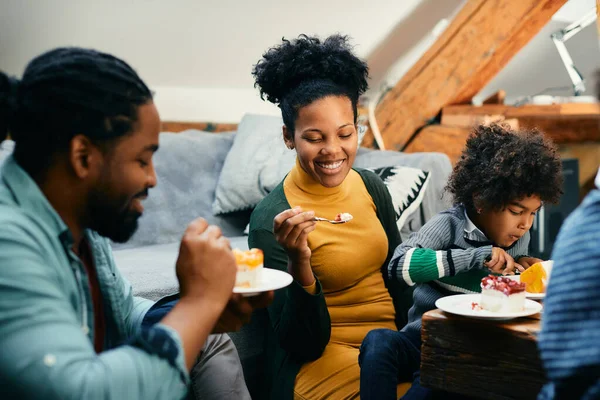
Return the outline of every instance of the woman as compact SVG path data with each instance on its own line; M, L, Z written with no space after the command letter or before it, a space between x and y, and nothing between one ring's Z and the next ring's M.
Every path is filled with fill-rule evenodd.
M383 182L372 172L352 169L358 146L357 127L357 104L359 96L367 89L368 66L352 53L346 36L334 35L323 41L303 35L269 49L255 67L253 74L262 96L279 105L283 118L283 141L298 154L296 164L284 180L254 210L250 221L249 246L264 249L266 267L288 271L294 278L292 285L277 293L269 312L272 329L268 341L266 398L283 399L358 398L360 369L358 364L359 346L369 330L380 328L397 329L405 324L412 293L388 285L382 273L400 239L395 220L391 198ZM344 225L313 221L315 216L333 219L340 212L351 213L354 218Z

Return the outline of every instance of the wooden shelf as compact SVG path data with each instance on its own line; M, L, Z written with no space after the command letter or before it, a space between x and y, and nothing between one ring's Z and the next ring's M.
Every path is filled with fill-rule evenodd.
M538 128L558 144L567 143L579 143L591 141L600 141L600 103L566 103L551 105L526 105L518 107L492 104L479 106L461 105L451 105L443 108L441 121L442 125L469 128L479 123L484 116L502 116L507 119L516 119L519 123L519 127L527 129Z

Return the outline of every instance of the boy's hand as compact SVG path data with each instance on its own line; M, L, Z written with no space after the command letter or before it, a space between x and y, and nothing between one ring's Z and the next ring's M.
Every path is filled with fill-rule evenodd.
M505 250L497 247L493 247L491 256L489 261L487 261L483 264L492 271L491 272L504 275L513 275L515 270L524 271L524 268L518 263L516 263L512 256L508 254Z
M544 261L542 260L537 258L531 257L521 257L516 261L525 269L527 269L533 265L537 263L540 263Z

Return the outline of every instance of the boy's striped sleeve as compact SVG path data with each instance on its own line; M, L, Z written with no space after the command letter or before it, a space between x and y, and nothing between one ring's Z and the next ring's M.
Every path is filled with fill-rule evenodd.
M456 236L463 234L461 224L453 223L451 215L442 213L434 217L417 232L412 234L407 241L398 246L388 266L388 274L390 279L394 279L412 286L417 283L422 283L436 280L475 268L482 268L486 257L491 255L491 245L477 248L464 249L453 249Z

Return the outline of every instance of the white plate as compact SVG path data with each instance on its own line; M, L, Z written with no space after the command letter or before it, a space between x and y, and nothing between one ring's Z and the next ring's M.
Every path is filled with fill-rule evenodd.
M544 293L534 293L526 292L526 298L534 300L541 300L545 298L546 294Z
M501 312L492 312L484 310L473 310L472 303L480 303L481 294L462 294L460 295L454 295L441 298L436 301L435 306L443 311L454 314L464 316L482 319L499 320L505 320L533 315L543 310L541 304L532 300L526 299L523 311L513 313Z
M526 291L526 298L534 300L540 300L545 298L546 294L547 293L531 293ZM508 275L504 277L520 282L520 275Z
M246 297L258 295L260 293L267 291L276 290L288 286L293 280L291 275L283 271L267 268L263 268L261 272L261 276L256 286L251 288L241 287L234 287L233 293L239 293Z

